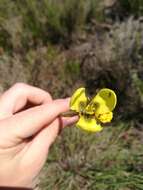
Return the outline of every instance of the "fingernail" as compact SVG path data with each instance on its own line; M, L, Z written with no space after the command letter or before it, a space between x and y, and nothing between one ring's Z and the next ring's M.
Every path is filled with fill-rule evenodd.
M70 99L72 98L68 97L64 99L69 102L70 102Z
M65 103L69 105L70 103L70 97L63 99Z

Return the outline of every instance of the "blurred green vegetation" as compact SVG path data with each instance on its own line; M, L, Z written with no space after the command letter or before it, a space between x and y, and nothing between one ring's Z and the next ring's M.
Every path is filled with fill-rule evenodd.
M6 33L9 37L9 42L11 47L15 47L15 38L18 34L20 39L21 47L27 48L32 46L34 47L40 43L45 44L49 41L53 43L62 43L66 46L70 41L71 43L74 37L73 35L78 32L82 30L88 20L88 24L92 19L101 15L98 7L96 7L98 1L92 0L89 1L85 0L78 0L80 1L72 0L73 1L67 0L60 0L62 1L54 0L52 1L48 0L44 0L40 1L36 0L23 0L21 1L17 0L13 1L9 0L1 0L0 5L0 11L1 29L0 36ZM11 29L10 25L13 25L14 29Z
M86 30L88 25L90 25L93 20L100 22L104 22L108 16L115 21L118 16L118 14L124 17L132 15L137 16L141 16L143 12L142 8L143 6L142 0L126 0L128 1L120 0L115 0L115 3L108 7L104 6L103 1L93 0L78 0L80 1L72 0L52 0L54 1L46 0L39 1L37 0L17 0L13 1L9 0L0 0L0 44L7 50L23 48L26 50L27 48L39 46L37 45L41 44L46 45L49 41L53 43L61 43L66 47L76 39L76 35L80 33L81 31ZM105 13L105 9L109 9L110 14L107 16Z
M124 11L130 15L134 15L138 17L138 16L142 16L143 14L143 1L141 0L129 0L123 1L125 0L119 0L121 6Z
M46 190L55 189L59 189L64 190L66 189L71 190L75 189L78 190L82 189L86 190L90 189L93 190L97 189L98 190L104 189L105 190L111 189L112 190L142 190L143 186L142 163L143 154L142 151L142 145L139 139L142 138L142 134L138 135L139 131L132 127L128 130L129 125L122 123L117 125L119 126L114 126L114 128L106 128L102 133L98 134L92 134L81 131L75 128L71 128L64 131L57 141L58 147L56 143L52 148L51 153L48 158L48 161L44 170L44 175L42 179L41 187ZM138 136L138 139L134 137Z
M102 132L98 134L88 134L74 127L65 129L51 149L47 162L41 176L41 189L55 190L60 189L75 190L89 190L143 190L143 116L143 28L143 0L78 0L0 0L0 79L1 83L0 90L1 92L17 82L25 82L42 88L50 92L54 98L70 96L78 87L85 86L91 94L104 87L114 89L118 98L118 102L114 117L113 123Z

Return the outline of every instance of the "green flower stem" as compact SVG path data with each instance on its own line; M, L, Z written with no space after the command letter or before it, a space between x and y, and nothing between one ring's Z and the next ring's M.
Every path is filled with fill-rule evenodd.
M78 115L79 115L79 113L75 111L70 110L70 111L65 112L61 114L60 115L60 116L65 117L72 117Z

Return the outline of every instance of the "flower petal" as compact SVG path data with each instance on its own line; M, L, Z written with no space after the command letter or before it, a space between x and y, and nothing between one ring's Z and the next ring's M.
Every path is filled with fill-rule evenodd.
M100 124L98 124L96 120L94 119L96 118L91 117L87 118L86 116L80 116L80 118L77 124L75 125L78 127L84 130L91 132L98 132L102 130L102 128Z
M111 122L111 121L113 117L113 113L112 112L108 112L103 114L98 114L98 116L97 117L99 121L103 123L107 123ZM96 115L97 115L97 114L96 113Z
M115 108L117 100L116 95L112 90L105 88L106 89L101 89L98 93L90 102L86 107L85 112L89 114L95 114L95 116L99 121L103 123L107 123L111 121L113 116L112 110Z
M115 92L114 91L107 88L103 88L105 89L101 89L98 93L97 96L99 96L105 101L106 105L109 109L111 112L115 107L117 102L117 98Z
M87 104L88 99L87 98L85 94L85 88L80 88L78 89L77 89L73 95L72 95L70 103L70 109L74 111L79 112L84 111L85 108Z
M88 114L92 114L90 115L95 114L96 111L99 110L102 105L105 107L107 107L105 102L104 99L103 100L100 96L96 95L90 102L86 107L85 112ZM102 111L101 113L103 113Z

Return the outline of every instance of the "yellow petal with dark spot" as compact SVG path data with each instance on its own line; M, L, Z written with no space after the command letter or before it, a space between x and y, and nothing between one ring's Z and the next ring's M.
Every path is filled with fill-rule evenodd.
M111 121L113 117L113 113L112 112L108 112L103 114L98 115L98 120L99 118L100 122L104 123L108 123L111 122Z
M100 96L96 95L86 107L85 112L88 114L93 114L102 106L100 105L104 105L106 108L106 104L104 100L104 98L103 100Z
M103 88L105 89L101 89L98 93L97 96L99 96L105 101L106 105L109 109L111 111L114 109L117 103L117 98L115 92L112 90L107 88Z
M86 118L85 116L80 116L80 118L76 125L78 127L84 130L91 132L98 132L102 130L102 128L100 124L98 124L94 117L90 118Z
M70 105L70 109L74 111L79 112L84 111L85 108L87 104L87 98L85 94L85 88L81 88L77 89L74 93L71 98Z

